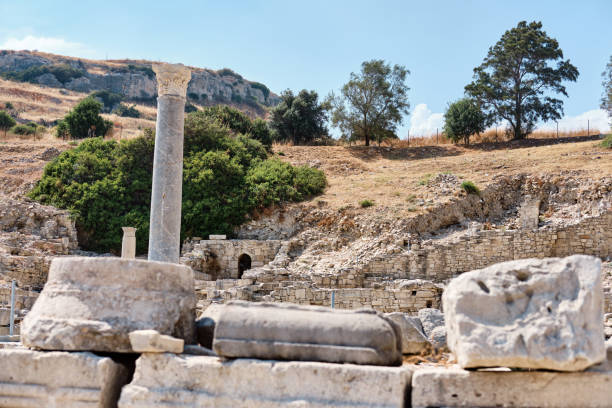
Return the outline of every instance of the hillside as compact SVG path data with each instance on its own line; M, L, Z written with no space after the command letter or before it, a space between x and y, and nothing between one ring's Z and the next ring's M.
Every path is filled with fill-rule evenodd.
M59 89L62 92L69 91L81 93L103 90L122 95L129 101L154 105L157 92L155 75L151 68L152 61L140 60L90 60L32 51L16 51L0 50L0 76L10 81L25 82ZM225 104L232 105L256 115L262 115L266 108L277 104L280 98L263 84L247 80L237 73L226 68L217 71L191 66L192 76L187 92L189 102L200 105Z

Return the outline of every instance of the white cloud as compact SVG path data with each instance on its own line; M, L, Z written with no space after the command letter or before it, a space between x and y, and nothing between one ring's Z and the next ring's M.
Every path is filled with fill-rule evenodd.
M559 121L559 130L562 131L578 130L587 129L587 125L591 129L595 129L604 132L610 131L609 120L606 111L599 109L594 109L575 116L566 116ZM556 122L548 122L539 125L537 129L550 130L556 130Z
M9 38L0 44L0 49L19 50L34 50L69 56L84 57L94 58L99 57L95 50L92 49L81 43L68 41L62 38L46 37L39 37L31 35L28 35L20 39L16 38Z
M443 113L434 113L428 108L426 104L422 103L416 106L410 118L410 136L427 136L435 134L437 128L441 133L444 123Z

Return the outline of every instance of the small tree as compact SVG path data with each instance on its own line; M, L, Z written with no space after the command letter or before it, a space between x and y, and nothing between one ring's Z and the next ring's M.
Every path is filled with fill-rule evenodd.
M606 66L606 70L602 73L603 81L604 92L602 97L601 106L602 109L606 110L610 119L612 125L612 56L610 56L610 60Z
M471 135L485 131L485 121L486 117L478 105L473 99L464 98L450 104L447 109L444 116L445 121L444 130L446 137L452 140L456 143L462 139L466 145L469 145L469 139Z
M515 139L522 139L532 132L538 120L559 120L563 113L563 101L550 96L557 92L567 97L566 87L562 85L563 80L576 81L579 74L578 69L567 60L563 60L563 53L555 39L548 36L542 29L542 23L521 21L516 27L506 31L498 42L490 48L482 64L474 69L474 81L465 87L466 93L478 100L483 109L492 115L496 121L506 120ZM550 66L548 62L556 62L556 67Z
M91 97L87 97L78 103L64 118L70 134L74 138L79 139L91 136L105 136L113 126L112 122L106 120L99 115L100 111L102 107L101 103Z
M6 138L7 130L16 125L16 121L5 111L3 110L1 111L0 112L0 129L4 131L4 135Z
M350 140L356 137L365 140L365 145L369 146L371 139L381 140L395 134L396 126L402 122L403 115L408 113L410 107L407 96L408 88L404 81L409 71L402 66L385 64L384 60L370 60L362 63L360 74L351 73L350 81L341 89L342 96L338 98L331 97L334 107L332 123Z
M64 120L60 120L57 125L55 132L57 138L62 138L60 139L64 140L70 136L70 134L69 129L67 124Z
M290 140L295 145L306 144L311 142L318 138L324 138L328 136L328 130L326 124L328 118L327 113L329 109L329 104L325 102L319 104L317 91L308 91L304 89L296 97L291 90L285 90L281 95L281 102L272 110L270 126L276 133L277 140L284 141Z

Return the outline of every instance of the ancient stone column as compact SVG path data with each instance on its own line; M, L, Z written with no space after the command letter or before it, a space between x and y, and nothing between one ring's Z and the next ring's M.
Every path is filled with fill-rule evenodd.
M154 159L151 205L148 259L152 261L158 261L174 263L179 263L182 187L184 117L187 85L191 77L190 69L180 64L167 64L159 63L152 66L156 74L158 83L158 102Z
M122 251L121 256L122 258L133 259L135 258L136 248L136 238L135 236L136 228L132 227L122 227L123 232L122 247Z

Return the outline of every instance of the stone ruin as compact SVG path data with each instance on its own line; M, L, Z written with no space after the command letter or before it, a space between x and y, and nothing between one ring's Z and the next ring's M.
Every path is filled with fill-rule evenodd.
M387 258L377 253L356 269L339 270L343 273L323 273L316 266L311 274L301 274L299 268L290 268L300 243L290 240L280 243L272 261L264 266L252 265L258 251L248 252L241 242L225 241L216 248L231 269L227 300L247 295L261 303L234 301L208 305L196 320L196 282L192 268L178 264L177 210L180 221L180 190L167 182L178 177L176 168L155 173L152 206L159 228L151 228L150 260L79 257L53 258L45 288L22 323L21 343L0 342L0 406L133 407L205 406L226 407L338 407L525 406L609 406L612 377L612 343L604 344L604 299L600 259L592 256L515 260L452 276L440 283L423 280L421 265L411 261L426 242L400 238ZM156 65L161 103L169 109L159 111L157 138L168 138L156 154L155 167L179 161L168 140L182 137L182 129L174 125L185 100L187 72L179 66ZM560 232L588 230L589 237L578 237L581 249L602 257L609 253L608 210L578 226L564 226L564 230L530 232L557 235L547 245L559 252L577 249L573 235L560 236ZM187 249L203 259L213 247L200 240ZM387 314L375 310L342 310L330 308L332 300L347 309L366 305L395 312ZM384 262L398 263L387 280L376 268ZM240 272L248 263L233 258L239 252L251 256L251 269ZM533 249L513 244L513 258ZM303 303L321 302L321 306L274 303L269 300ZM524 231L511 236L521 243ZM199 277L213 277L202 268ZM261 264L270 255L261 251ZM226 284L228 278L211 282Z

